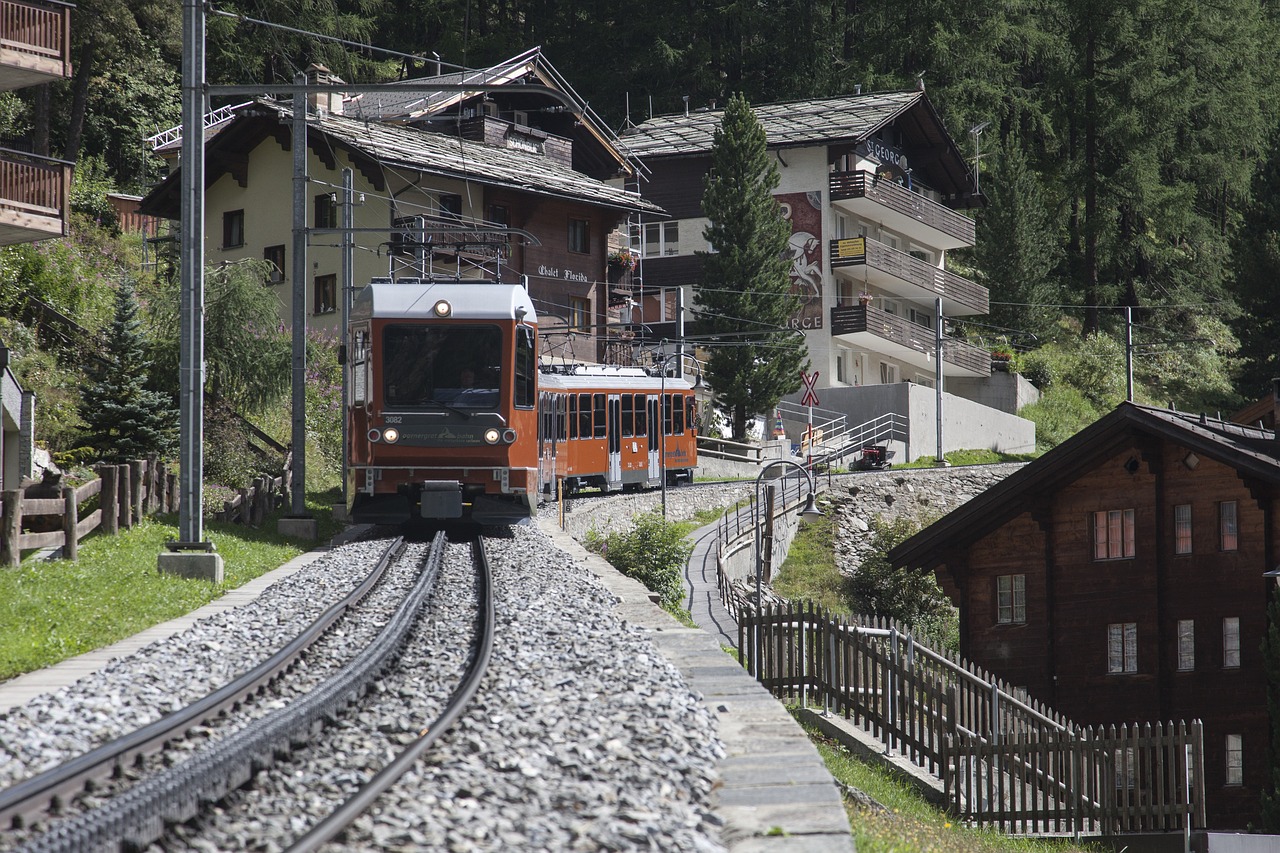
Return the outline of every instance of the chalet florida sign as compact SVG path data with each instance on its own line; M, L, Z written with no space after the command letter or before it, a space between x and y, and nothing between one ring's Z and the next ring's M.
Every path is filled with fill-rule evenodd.
M588 283L593 280L585 273L567 269L563 269L547 265L539 265L537 269L537 275L547 278L553 278L580 283Z

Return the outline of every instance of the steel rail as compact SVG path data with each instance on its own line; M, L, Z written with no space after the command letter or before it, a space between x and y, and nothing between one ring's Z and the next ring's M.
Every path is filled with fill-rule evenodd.
M441 737L450 729L458 717L471 703L487 670L493 646L495 618L491 573L481 537L473 543L473 558L477 575L478 623L479 642L476 653L471 660L462 682L450 697L440 716L425 728L423 734L380 771L336 810L317 824L288 848L288 853L310 853L342 833L355 819L371 808L379 796L394 785L420 758Z
M17 829L28 816L43 812L82 791L87 783L110 776L120 767L139 757L156 752L168 741L180 736L192 727L235 706L279 677L344 614L363 599L383 576L392 559L404 551L403 537L392 541L368 575L351 593L328 609L307 628L279 651L213 693L130 733L96 748L65 763L22 781L0 792L0 826L11 825Z
M144 849L163 834L166 824L182 822L196 815L202 803L213 802L250 779L255 771L270 766L277 756L288 754L292 746L305 743L309 736L356 698L391 664L407 637L422 603L432 589L444 554L445 536L437 535L416 584L377 637L333 677L290 705L251 722L234 736L210 745L187 761L150 776L100 807L54 826L48 833L19 849L33 853L77 853L84 850L117 849Z

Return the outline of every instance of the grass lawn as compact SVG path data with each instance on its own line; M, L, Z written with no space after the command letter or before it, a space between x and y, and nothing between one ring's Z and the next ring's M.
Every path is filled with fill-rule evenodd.
M972 449L970 450L959 450L944 454L944 458L953 466L963 466L1015 462L1028 462L1038 457L1040 453L1022 454L1007 454L985 449ZM916 468L935 468L936 456L926 456L909 463L893 464L891 469Z
M909 786L895 779L877 765L860 760L838 743L811 729L809 734L834 777L861 791L889 810L885 813L845 801L858 853L915 853L922 850L931 853L1068 853L1072 851L1094 852L1096 848L1074 844L1070 840L1040 839L1004 835L992 829L976 829L961 825L923 799Z
M225 581L221 585L159 573L156 562L167 541L179 539L176 514L153 516L114 537L92 534L81 542L77 562L25 560L19 567L0 569L0 681L110 644L159 623L187 613L302 554L317 544L281 536L274 531L281 509L256 529L228 523L207 523L205 535L225 560ZM317 518L322 543L341 529L333 520L329 504L318 500L307 507Z

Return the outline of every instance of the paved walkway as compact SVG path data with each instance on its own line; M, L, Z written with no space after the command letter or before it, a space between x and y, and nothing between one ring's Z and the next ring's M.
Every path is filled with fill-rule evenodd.
M718 523L713 523L695 531L689 537L694 541L694 548L685 570L685 580L688 608L695 624L720 640L720 644L736 647L738 642L736 622L726 609L721 600L718 581L717 561Z

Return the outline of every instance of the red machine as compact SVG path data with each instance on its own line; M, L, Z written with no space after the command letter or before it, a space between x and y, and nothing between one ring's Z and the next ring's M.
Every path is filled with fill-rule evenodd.
M650 375L638 368L575 365L545 369L541 376L539 457L542 482L550 492L558 479L570 494L585 488L599 488L602 492L660 486L665 472L668 485L691 482L696 464L696 405L690 384L682 379Z
M375 279L358 293L350 316L347 366L349 378L347 486L350 518L355 522L399 524L415 519L468 519L484 524L509 524L530 516L536 507L538 481L536 316L528 294L522 285L485 282Z

